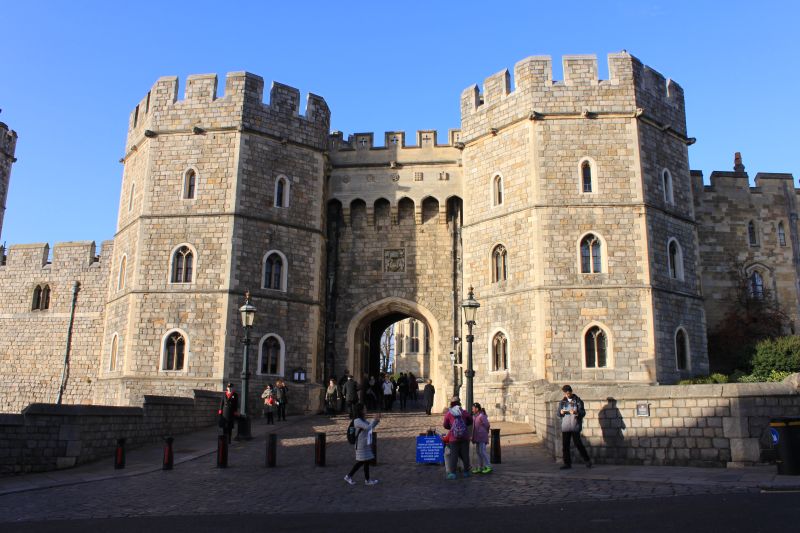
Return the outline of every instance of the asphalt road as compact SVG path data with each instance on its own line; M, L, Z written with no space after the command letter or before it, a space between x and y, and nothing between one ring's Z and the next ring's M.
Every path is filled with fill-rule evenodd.
M563 503L483 509L478 501L472 509L447 509L445 500L441 502L443 509L403 511L382 511L371 504L368 493L361 493L363 511L354 513L296 514L257 514L181 516L76 520L57 520L40 522L2 523L2 533L29 532L101 532L194 533L227 531L248 532L357 532L370 531L383 533L400 532L406 533L456 531L504 532L523 531L579 533L585 531L594 533L613 532L684 533L698 531L713 532L784 533L798 530L798 510L800 506L800 492L679 496L675 497L603 502L594 501L582 502L579 492Z

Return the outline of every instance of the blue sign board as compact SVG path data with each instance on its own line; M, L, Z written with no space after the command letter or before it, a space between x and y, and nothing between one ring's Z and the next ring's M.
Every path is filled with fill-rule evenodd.
M439 435L431 436L418 436L416 439L416 463L440 464L444 462L444 443Z
M779 440L779 432L774 428L770 428L770 432L773 446L778 444Z

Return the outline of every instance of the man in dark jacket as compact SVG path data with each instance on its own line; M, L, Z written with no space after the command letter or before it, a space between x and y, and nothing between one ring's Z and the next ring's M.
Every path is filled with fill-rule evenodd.
M347 380L344 385L344 396L351 420L356 418L356 414L355 406L358 402L358 386L352 375L348 375Z
M219 417L219 425L223 430L223 434L227 435L229 443L231 442L232 430L235 418L238 417L238 394L234 390L234 383L228 383L226 392L223 395L218 413Z
M571 468L571 462L570 441L574 441L576 447L581 456L584 461L587 468L591 468L591 462L588 454L581 440L580 435L582 427L582 421L586 414L583 401L575 394L574 394L570 385L564 385L561 390L564 394L564 398L559 402L557 415L561 418L562 440L562 449L563 463L562 470Z

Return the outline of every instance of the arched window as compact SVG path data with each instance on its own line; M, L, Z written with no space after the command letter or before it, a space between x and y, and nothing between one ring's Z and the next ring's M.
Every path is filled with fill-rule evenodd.
M500 332L494 335L492 342L492 370L497 371L508 370L508 344L507 339L504 333Z
M118 335L115 333L112 339L109 360L109 371L115 371L117 368L118 346Z
M135 187L135 183L134 181L131 185L129 197L129 201L128 210L129 212L132 211L134 199Z
M680 280L684 279L683 266L682 250L676 239L670 239L668 246L668 260L669 274L671 278Z
M581 241L580 245L581 267L581 272L594 274L602 272L602 256L601 243L600 239L593 234L587 234Z
M171 282L173 283L192 283L194 256L192 251L189 247L184 245L175 250L173 254Z
M286 287L287 272L286 271L287 266L285 256L281 253L277 251L269 251L265 256L263 268L263 284L262 288L285 291Z
M495 247L492 253L492 282L506 281L507 277L507 252L504 246L501 244Z
M284 368L285 345L282 339L278 335L272 334L268 334L261 338L259 345L259 353L258 374L267 375L284 376Z
M40 309L43 310L49 309L51 290L49 285L44 285L42 289L41 298L41 304Z
M165 337L163 348L163 357L162 370L169 371L178 371L183 370L184 366L186 349L186 340L182 333L178 331L173 331Z
M126 271L127 257L123 254L120 264L118 275L118 282L117 291L125 289L126 279Z
M283 175L276 177L274 195L274 207L284 208L289 206L289 191L290 187L288 179Z
M747 232L748 230L748 240L750 246L757 246L758 244L757 233L755 224L752 220L748 222Z
M665 168L662 173L662 181L664 192L664 199L666 203L670 204L674 204L673 180L670 172Z
M758 270L753 270L748 279L748 293L751 299L758 300L763 300L765 295L764 290L764 284L763 277Z
M197 175L195 169L190 169L185 172L184 176L183 199L195 199L196 183Z
M493 177L492 183L492 191L493 205L496 206L502 205L504 200L503 195L503 179L501 175L498 174Z
M778 236L779 246L784 247L786 246L786 238L784 226L783 222L779 222L777 230Z
M593 326L585 333L584 340L585 362L586 368L606 368L608 363L607 358L607 337L604 331L598 326Z
M592 169L590 161L583 161L581 165L581 176L582 192L589 193L593 192L593 188Z
M33 293L33 297L31 309L34 310L38 310L41 308L42 294L42 286L36 286Z
M50 289L49 285L37 285L34 290L31 309L35 311L38 310L45 310L49 308L50 298Z
M688 368L689 356L688 338L685 331L681 328L679 328L675 336L675 340L676 362L678 370L685 370Z
M419 322L413 319L409 319L409 342L407 348L410 353L419 353L420 349L419 330Z

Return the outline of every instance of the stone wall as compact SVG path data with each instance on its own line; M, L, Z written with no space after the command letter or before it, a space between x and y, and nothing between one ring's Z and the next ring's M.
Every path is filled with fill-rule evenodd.
M68 355L66 382L62 402L72 404L91 404L100 363L106 290L108 286L109 265L113 249L111 241L103 243L101 255L97 256L95 244L91 242L56 243L51 256L48 244L13 245L9 248L6 264L0 267L0 293L3 297L0 312L0 363L4 383L0 398L0 412L17 413L28 404L36 402L55 402L59 391L66 351ZM46 309L31 309L36 286L50 288L50 302ZM73 296L73 285L79 283L69 349L67 345Z
M800 390L797 385L800 375L796 374L781 383L727 384L706 385L605 387L587 385L573 388L584 402L587 414L584 420L582 435L593 461L598 463L688 466L745 466L763 462L772 456L768 429L771 418L797 416L800 411ZM560 419L557 415L557 406L563 395L557 386L544 383L532 384L533 409L527 419L542 438L548 450L558 459L561 455ZM637 405L645 405L650 416L637 416Z
M746 297L745 280L756 269L763 278L765 298L774 299L793 324L793 331L800 329L800 301L796 283L800 276L800 236L797 225L797 194L792 175L758 173L755 178L755 187L750 187L749 176L738 159L735 172L712 172L709 185L704 185L702 173L695 172L693 176L693 188L700 249L700 260L708 330L713 331L720 325L728 312L741 306L742 298ZM755 226L755 242L751 243L748 233L748 224L751 220Z
M163 437L182 434L216 423L221 393L196 390L193 398L145 396L143 407L75 406L38 403L27 406L20 415L0 415L0 475L45 471L65 468L107 457L111 470L117 439L125 437L127 450L147 443L158 441Z
M13 130L9 130L5 123L0 122L0 238L2 234L3 221L6 208L6 202L10 180L11 166L16 161L15 154L17 135ZM3 250L0 248L0 263L2 260Z

